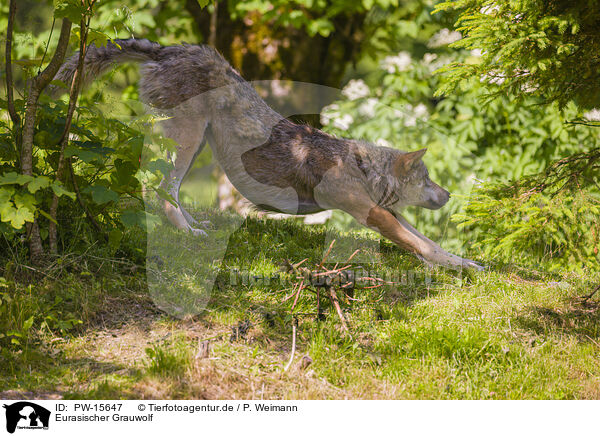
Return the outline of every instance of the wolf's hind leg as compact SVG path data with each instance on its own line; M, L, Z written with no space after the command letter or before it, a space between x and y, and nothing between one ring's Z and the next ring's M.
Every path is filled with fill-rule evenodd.
M161 185L173 198L176 202L176 206L168 201L163 201L163 208L168 218L175 227L182 229L186 229L195 234L200 235L207 234L202 230L191 226L198 225L197 221L184 209L179 200L179 193L182 181L192 165L196 156L200 153L205 144L204 137L207 122L202 119L185 119L178 117L174 117L164 122L164 132L166 136L176 141L178 144L176 148L176 157L173 163L174 167L168 177L164 179Z

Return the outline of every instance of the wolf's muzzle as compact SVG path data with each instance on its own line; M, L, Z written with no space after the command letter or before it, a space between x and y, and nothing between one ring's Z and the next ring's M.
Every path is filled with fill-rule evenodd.
M443 188L439 187L436 191L435 195L430 198L427 203L424 207L428 209L435 210L439 209L443 206L448 202L450 197L450 193Z

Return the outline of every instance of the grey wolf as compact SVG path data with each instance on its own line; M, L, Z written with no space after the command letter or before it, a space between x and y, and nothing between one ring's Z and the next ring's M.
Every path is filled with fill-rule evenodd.
M422 159L426 151L404 152L362 141L335 137L310 126L295 124L271 109L259 96L255 90L214 48L204 45L188 45L162 46L147 40L127 39L108 43L106 47L90 46L85 59L86 78L91 79L118 62L141 62L140 98L146 103L169 116L164 123L164 134L178 143L173 172L162 182L177 204L164 201L164 211L174 226L199 234L204 233L179 201L179 188L195 157L208 141L217 160L236 189L260 209L291 214L309 214L331 209L340 209L350 214L363 225L375 230L401 247L428 263L456 268L467 267L482 269L476 262L451 254L413 228L400 214L404 206L418 206L436 210L448 202L450 194L431 180ZM66 61L56 77L66 82L73 76L77 61L77 54Z

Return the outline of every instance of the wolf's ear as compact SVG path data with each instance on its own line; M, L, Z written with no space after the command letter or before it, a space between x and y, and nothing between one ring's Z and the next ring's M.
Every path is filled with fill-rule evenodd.
M399 155L394 163L394 169L397 175L399 176L411 170L414 164L420 161L426 152L428 148L423 148L423 149L413 152L406 153Z

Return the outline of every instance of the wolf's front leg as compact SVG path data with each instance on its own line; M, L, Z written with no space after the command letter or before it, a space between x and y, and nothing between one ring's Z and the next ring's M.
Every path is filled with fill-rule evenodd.
M397 217L385 209L378 206L374 206L370 210L366 219L367 226L380 232L382 235L391 240L402 248L413 253L428 262L452 268L472 268L480 271L484 269L480 264L471 260L462 258L447 252L437 244L420 233L413 227L401 216Z

